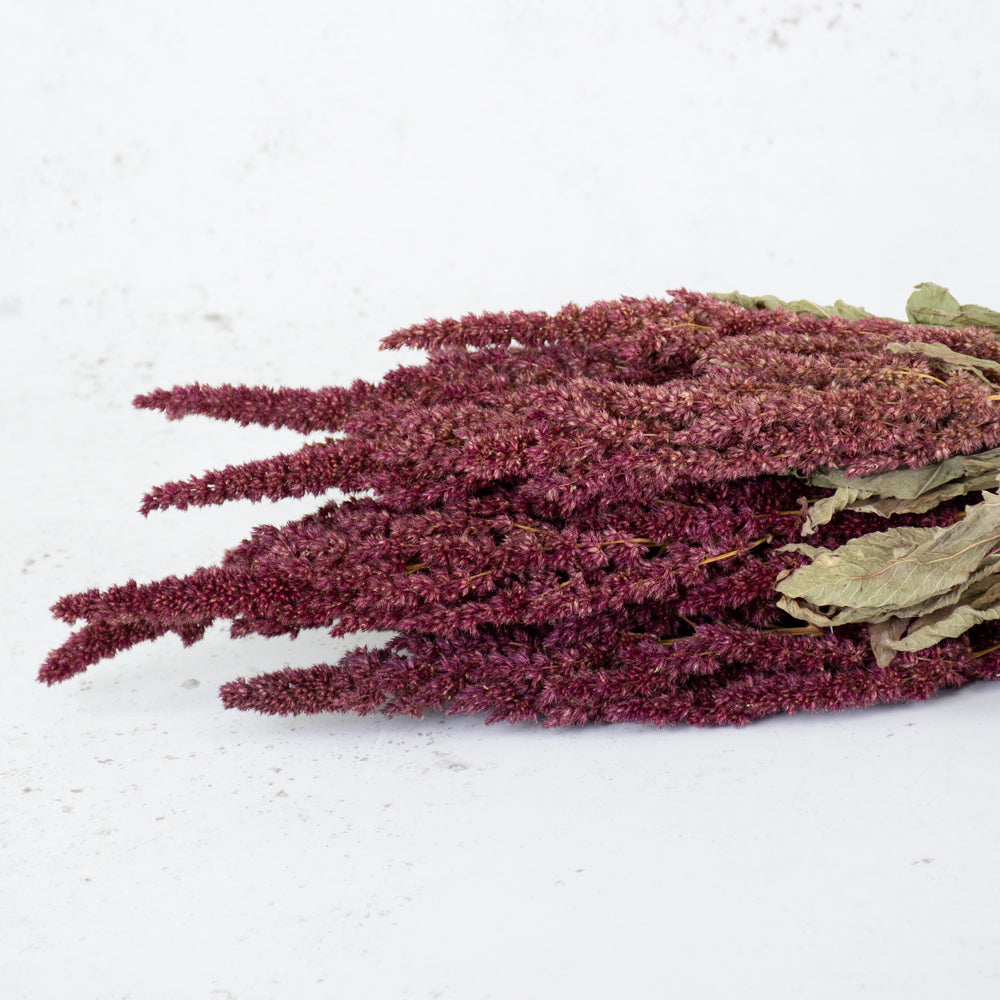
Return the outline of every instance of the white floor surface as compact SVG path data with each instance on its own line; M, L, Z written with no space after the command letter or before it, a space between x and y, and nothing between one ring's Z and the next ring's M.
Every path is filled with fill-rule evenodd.
M47 611L60 594L212 564L256 523L302 516L316 501L137 515L138 499L150 485L288 449L297 435L132 411L135 393L191 381L320 386L381 375L402 358L377 351L379 337L410 322L486 309L541 309L682 287L853 302L898 317L914 282L937 280L964 301L999 307L1000 8L991 3L816 2L433 2L13 0L0 5L0 264L3 658L0 680L0 997L16 1000L484 998L992 998L1000 995L1000 684L980 684L916 705L769 720L741 729L485 726L481 718L268 718L222 710L217 685L238 675L332 659L345 645L320 637L232 642L221 629L186 651L172 638L138 648L51 690L33 679L44 654L69 634Z

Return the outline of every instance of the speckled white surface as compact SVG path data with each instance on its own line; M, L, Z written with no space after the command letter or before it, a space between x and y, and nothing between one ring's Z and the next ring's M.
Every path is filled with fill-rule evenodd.
M1000 7L984 2L488 2L166 2L11 0L0 13L0 335L3 339L3 760L0 764L0 995L23 1000L354 998L771 997L994 998L1000 990L998 750L1000 685L979 685L917 706L769 720L740 730L485 727L480 719L264 718L221 710L215 687L236 675L331 659L341 647L322 637L232 643L220 629L188 651L169 639L133 651L51 691L33 682L38 663L67 633L46 611L62 593L211 564L257 522L298 516L316 501L136 515L148 485L288 448L296 435L131 411L131 396L162 384L229 381L316 386L379 375L401 359L377 352L378 338L400 324L491 308L543 308L680 286L847 300L897 316L913 282L935 279L966 301L1000 304L997 248L1000 87Z

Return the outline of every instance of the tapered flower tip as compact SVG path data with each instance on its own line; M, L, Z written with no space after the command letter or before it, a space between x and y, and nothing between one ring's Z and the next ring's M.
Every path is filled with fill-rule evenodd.
M148 393L136 395L132 402L133 407L140 409L160 410L164 412L168 419L180 419L187 411L184 405L186 401L182 387L175 387L171 389L156 389Z
M76 623L81 618L86 617L86 609L99 600L101 593L96 587L84 592L64 596L51 606L51 612L56 619L71 625Z
M139 508L139 513L146 518L152 511L169 509L173 505L183 510L187 508L187 503L176 502L174 498L165 487L156 487L143 496Z
M38 672L37 680L51 686L64 680L86 669L86 665L80 665L79 658L74 652L61 649L53 650L47 657Z
M221 686L220 694L224 707L245 710L251 710L270 715L283 715L341 710L346 707L341 700L345 681L332 667L321 665L315 667L303 669L290 668L248 679L242 677Z
M253 682L241 677L235 680L225 683L219 689L220 697L226 709L252 710L256 707L257 695L257 687Z

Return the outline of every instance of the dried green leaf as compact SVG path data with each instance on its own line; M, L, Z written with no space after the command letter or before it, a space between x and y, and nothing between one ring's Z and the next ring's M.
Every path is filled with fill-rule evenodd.
M903 513L922 513L932 509L944 501L970 492L993 488L1000 484L1000 448L968 456L954 456L939 463L913 469L905 468L858 477L849 477L839 470L820 471L809 476L809 484L836 489L834 494L817 501L809 508L802 530L802 535L809 535L820 525L828 523L837 512L844 510L876 513L886 517Z
M893 610L886 610L880 613L867 608L834 608L827 610L818 609L808 602L782 595L776 602L776 606L794 617L821 628L825 628L855 623L869 623L873 621L883 621L893 616Z
M953 327L974 326L990 328L1000 333L1000 313L981 306L970 304L960 305L947 289L931 282L917 284L906 305L906 313L910 323ZM728 293L711 293L714 298L735 303L746 309L785 309L792 312L810 314L826 318L835 317L851 320L867 318L873 316L863 308L850 305L839 299L831 306L822 306L805 299L785 301L773 295L750 296L735 291Z
M904 513L924 513L935 508L944 501L976 491L995 488L1000 482L1000 474L995 473L973 480L963 480L946 484L933 491L914 500L891 498L873 499L852 504L850 509L861 512L875 513L885 518Z
M1000 618L1000 578L993 574L965 592L959 600L949 605L917 618L911 622L905 636L890 636L884 644L892 651L914 651L930 647L946 638L955 638L976 625Z
M931 282L923 282L914 286L915 290L910 296L906 304L906 311L909 321L916 324L936 325L945 326L951 325L952 318L958 314L961 308L958 302L950 293L948 289Z
M886 345L886 349L898 353L908 352L924 355L946 373L963 370L968 371L987 384L993 386L993 383L979 370L1000 371L1000 363L956 352L944 344L933 342L911 342L905 343L891 342Z
M885 621L871 624L869 628L869 639L879 667L886 667L896 655L897 649L890 644L899 638L906 632L911 620L895 617L891 617Z
M962 583L950 589L904 609L907 618L913 619L930 614L948 606L966 602L972 593L977 593L982 581L1000 574L1000 555L991 555Z
M834 315L842 318L851 320L867 318L873 315L863 308L847 304L841 299L837 299L834 305Z
M1000 333L1000 312L976 305L962 305L960 317L961 321L959 325L966 325L991 329Z
M808 602L784 596L777 601L778 607L797 617L821 628L825 628L854 623L880 624L896 617L907 622L952 606L959 605L966 601L969 593L984 579L1000 575L1000 556L990 556L963 582L950 589L907 607L857 608L816 607ZM818 551L829 553L830 550L823 549Z
M921 603L967 583L994 548L1000 546L1000 493L983 493L983 503L967 506L965 518L951 526L928 528L899 527L854 538L836 550L828 550L777 583L777 591L803 608L810 607L839 621L873 621ZM824 608L834 609L834 615L820 610Z
M728 293L710 293L714 298L735 303L748 310L775 309L783 309L798 314L810 314L825 318L837 317L847 319L858 319L872 316L867 311L860 307L850 305L838 299L833 306L821 306L808 300L800 299L786 302L772 295L750 296L735 291Z
M785 308L789 311L798 314L807 314L816 315L826 319L836 315L836 307L822 307L808 300L799 299L787 302Z
M959 478L965 473L961 456L954 456L939 463L917 468L903 468L857 477L850 477L836 469L816 472L808 478L811 485L850 489L872 496L880 496L913 500L948 482ZM994 451L996 465L1000 470L1000 448Z
M907 318L913 323L951 327L961 327L970 326L985 327L1000 332L1000 313L981 306L970 304L960 305L947 289L931 282L924 282L915 286L915 290L908 299L906 306Z
M732 302L747 310L777 309L785 307L785 302L772 295L756 296L745 295L735 290L729 293L709 293L712 297L721 301Z
M848 487L839 487L833 495L820 499L809 506L806 517L801 529L801 535L807 536L813 533L817 527L830 522L834 515L838 512L845 509L857 510L873 495L868 492Z

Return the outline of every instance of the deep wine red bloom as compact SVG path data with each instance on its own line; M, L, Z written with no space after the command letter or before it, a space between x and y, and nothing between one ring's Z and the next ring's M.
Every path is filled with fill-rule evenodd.
M824 494L802 481L812 470L833 467L859 474L927 463L1000 445L1000 414L993 387L963 371L941 372L923 355L893 353L886 346L897 341L942 343L961 353L1000 362L1000 347L990 331L925 327L877 318L850 320L756 310L679 289L669 300L627 298L548 313L489 313L421 324L387 336L384 347L414 346L430 352L425 363L394 368L381 382L319 389L188 385L138 395L134 405L176 417L199 415L325 435L294 452L155 487L143 500L141 511L341 492L349 496L281 528L263 524L213 566L179 576L65 596L52 609L59 619L82 626L45 661L39 679L53 684L139 643L172 632L191 645L217 620L227 621L233 636L289 634L317 627L339 636L373 629L397 633L383 649L355 649L338 662L238 679L221 689L225 705L275 714L332 711L418 715L427 710L485 713L488 721L738 724L779 712L834 709L927 697L937 690L1000 674L1000 626L987 625L878 669L862 628L804 631L775 607L775 582L804 558L778 549L799 538L804 504ZM886 524L872 514L844 513L809 539L830 548ZM957 500L922 515L897 516L893 524L949 524L962 513Z

